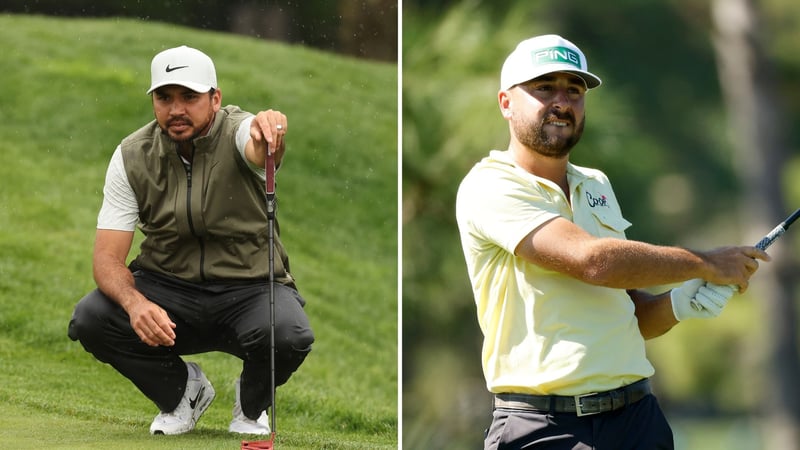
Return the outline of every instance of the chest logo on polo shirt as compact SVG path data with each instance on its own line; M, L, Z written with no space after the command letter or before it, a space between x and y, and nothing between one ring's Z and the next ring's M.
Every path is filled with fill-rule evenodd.
M595 196L588 192L586 192L587 201L589 206L593 208L598 207L609 207L608 200L606 196L601 194L599 196Z

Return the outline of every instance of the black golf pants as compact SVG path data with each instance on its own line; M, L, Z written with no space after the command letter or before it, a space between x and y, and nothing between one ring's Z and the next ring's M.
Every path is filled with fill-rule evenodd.
M270 362L269 284L265 282L246 284L193 284L151 272L137 271L134 275L137 289L146 297L163 308L177 326L175 344L171 347L151 347L143 343L133 330L128 315L120 306L96 289L79 301L69 324L68 334L71 339L80 341L84 348L102 362L109 364L129 380L164 412L174 411L182 397L188 374L181 356L220 350L243 360L240 390L242 410L246 416L254 419L271 405ZM275 282L275 386L283 385L301 364L311 349L314 338L308 319L303 309L305 302L295 289Z
M523 449L572 450L674 450L672 431L655 397L651 394L639 401L620 409L595 415L579 417L574 413L554 413L512 410L499 408L494 410L492 423L485 436L484 449L489 450L519 450Z

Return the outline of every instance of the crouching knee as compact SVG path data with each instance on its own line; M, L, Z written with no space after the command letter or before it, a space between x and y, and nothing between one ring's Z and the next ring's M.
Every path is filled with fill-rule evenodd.
M103 294L99 290L95 289L79 301L74 310L68 326L67 336L74 341L80 341L87 350L95 345L92 343L100 343L106 340L105 332L107 326L116 321L115 316L121 313L115 309L120 309Z
M287 341L288 347L292 351L308 353L311 349L311 347L315 340L313 332L310 328L305 328L300 330L296 330Z

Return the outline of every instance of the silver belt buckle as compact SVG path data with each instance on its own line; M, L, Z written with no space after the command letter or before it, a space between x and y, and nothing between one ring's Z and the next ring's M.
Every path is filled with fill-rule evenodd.
M583 406L582 402L583 398L592 396L598 394L595 392L586 394L579 395L575 395L574 398L575 403L576 413L578 417L593 415L598 414L601 412L598 407L598 411L586 413L583 412Z

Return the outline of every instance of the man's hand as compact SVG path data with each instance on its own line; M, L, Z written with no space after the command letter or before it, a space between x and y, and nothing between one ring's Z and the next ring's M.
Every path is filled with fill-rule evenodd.
M176 324L170 319L165 310L156 304L143 298L125 308L130 318L130 322L133 328L136 333L144 343L150 346L174 346L176 335L174 331Z
M265 165L267 151L275 155L275 159L276 165L279 165L285 151L285 141L284 137L288 129L287 117L279 111L269 110L259 112L251 123L250 130L250 140L245 151L247 157L250 162L260 167Z
M739 292L744 292L748 288L749 279L759 266L758 260L767 261L772 260L766 252L755 247L721 247L702 254L710 269L706 274L701 276L706 280L717 285L736 285Z
M670 293L670 297L674 316L677 320L682 321L688 318L713 318L718 316L726 305L729 299L738 291L735 285L719 285L708 283L701 279L692 279L673 289Z
M163 309L149 300L136 289L134 277L126 265L125 260L132 244L134 235L134 231L125 231L98 229L96 233L95 246L93 256L93 267L94 277L99 289L112 300L121 306L129 316L132 328L144 343L151 346L173 346L176 335L173 329L177 326L171 320Z
M707 283L700 287L694 299L692 306L694 310L704 309L708 311L715 317L719 315L729 300L738 290L737 286L731 285L718 285L711 283Z

